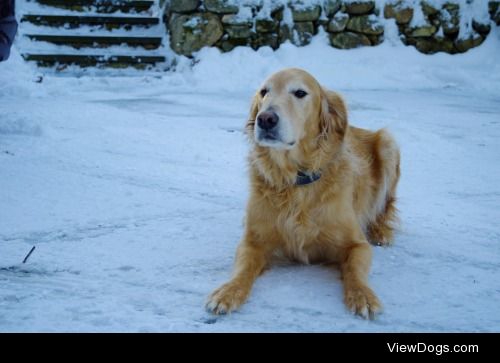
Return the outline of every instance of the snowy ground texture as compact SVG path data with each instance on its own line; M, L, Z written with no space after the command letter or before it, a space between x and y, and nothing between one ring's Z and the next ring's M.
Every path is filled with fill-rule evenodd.
M328 47L324 36L318 36L310 46L299 48L286 44L279 51L239 49L223 56L211 48L198 53L199 62L192 70L182 59L176 73L127 77L45 77L42 83L33 82L41 72L23 63L15 49L10 61L0 64L0 331L190 331L194 332L249 331L405 332L412 331L500 331L500 85L500 32L496 28L481 47L462 55L423 55L393 39L376 48L341 51ZM393 248L375 248L370 282L384 304L385 311L376 321L365 321L350 314L344 306L339 272L320 266L280 266L264 274L257 282L249 300L238 312L217 318L204 311L206 295L229 278L236 246L240 237L247 195L246 156L249 147L242 132L251 96L262 80L273 72L287 66L305 67L324 84L344 94L349 104L352 125L369 128L389 127L402 148L402 176L399 191L402 225ZM26 264L20 263L33 245L37 248Z

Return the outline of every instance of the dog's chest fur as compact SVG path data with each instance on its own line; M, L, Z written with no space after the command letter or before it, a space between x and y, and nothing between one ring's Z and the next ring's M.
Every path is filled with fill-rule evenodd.
M275 197L276 213L276 227L283 240L282 252L290 259L299 261L305 263L310 263L318 253L318 241L323 227L321 221L320 208L311 204L310 201L315 200L303 188L305 187L296 187L303 189L289 193L281 198L279 195Z

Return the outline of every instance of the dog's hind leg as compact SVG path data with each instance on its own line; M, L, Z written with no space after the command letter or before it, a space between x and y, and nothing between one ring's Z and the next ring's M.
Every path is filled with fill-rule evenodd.
M400 155L398 146L391 135L386 130L380 130L377 134L377 138L375 152L377 153L376 157L378 158L383 180L383 190L379 191L381 200L380 207L376 212L376 218L368 224L367 233L368 240L373 244L380 245L389 245L392 243L394 231L398 224L398 220L396 204L396 190L400 175Z
M387 246L392 244L393 240L394 231L398 223L397 210L395 204L396 200L395 196L389 196L384 209L376 218L376 220L368 225L367 230L367 235L368 239L372 244L376 245Z

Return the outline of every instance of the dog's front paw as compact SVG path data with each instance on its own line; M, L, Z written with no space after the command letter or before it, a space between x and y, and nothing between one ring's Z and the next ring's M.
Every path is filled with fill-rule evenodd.
M206 304L207 310L217 315L229 313L237 309L240 305L244 303L248 296L249 290L245 288L239 284L235 282L230 282L223 285L217 289L210 295Z
M377 314L381 313L382 309L382 306L379 300L373 291L369 287L365 286L357 286L345 289L345 303L349 309L356 314L366 319L374 319Z

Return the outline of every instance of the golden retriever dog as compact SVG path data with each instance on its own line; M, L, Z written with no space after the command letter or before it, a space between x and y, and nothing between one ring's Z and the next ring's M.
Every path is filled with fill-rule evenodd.
M372 256L370 242L380 245L390 245L397 219L395 203L395 194L400 172L400 158L398 146L389 133L383 129L374 132L350 126L345 103L337 93L325 89L308 73L299 69L285 69L268 78L254 97L246 130L251 141L251 151L249 157L251 190L247 207L244 235L237 250L233 278L213 292L208 299L207 309L216 314L230 313L245 302L257 277L271 264L275 257L284 257L296 262L335 264L339 265L343 281L345 305L354 313L366 318L373 318L382 308L379 300L367 282Z

